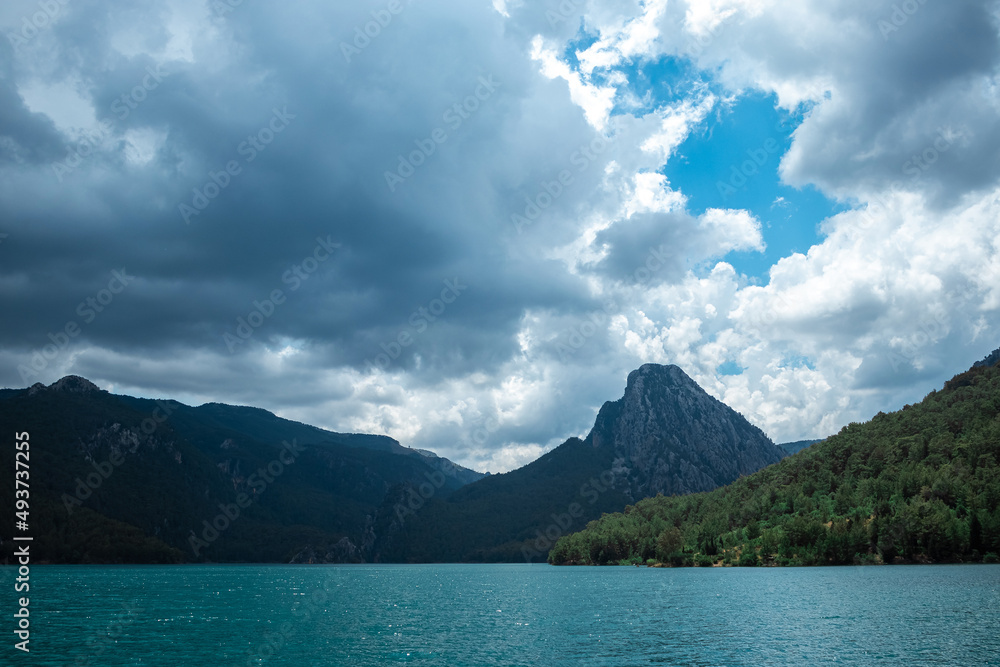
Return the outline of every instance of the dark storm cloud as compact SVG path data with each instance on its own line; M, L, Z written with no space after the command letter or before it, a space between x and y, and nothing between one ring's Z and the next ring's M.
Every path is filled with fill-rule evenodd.
M63 143L51 120L43 114L31 113L25 106L22 99L12 87L9 80L0 80L0 162L17 164L23 162L36 163L46 163L61 154Z
M154 360L174 358L184 349L235 357L292 341L323 364L361 369L409 327L414 314L437 298L445 281L459 280L469 288L391 364L393 370L411 370L419 363L431 379L502 363L514 350L513 337L525 307L569 309L586 306L580 285L557 265L513 260L495 239L511 234L508 219L526 183L512 182L506 199L496 199L491 175L511 181L523 154L549 157L552 167L535 157L539 179L561 167L574 147L590 139L587 127L567 102L517 129L508 118L525 97L529 66L500 42L482 43L475 34L500 30L500 18L488 7L406 8L348 63L341 46L372 18L364 7L301 6L297 9L242 6L222 17L208 16L194 38L194 61L144 54L125 57L111 46L110 34L124 25L141 35L150 51L165 47L168 38L156 26L161 9L136 3L124 17L96 4L80 5L58 27L57 74L27 53L12 67L24 79L79 80L104 128L88 154L74 160L80 144L64 136L61 156L51 145L59 136L43 115L19 112L48 132L38 138L21 128L11 128L26 146L46 146L48 160L32 168L7 168L9 205L16 247L0 267L4 279L28 278L4 296L12 317L0 324L0 343L26 359L69 321L78 320L77 305L104 289L112 270L124 268L136 279L74 338L74 345L104 347ZM225 341L276 289L285 297L245 343ZM132 131L152 131L156 149L147 163L130 163L124 149ZM303 280L294 271L316 248L319 238L339 248ZM448 137L409 174L398 166L427 144L436 129ZM563 115L565 157L542 148ZM392 191L386 172L407 175ZM12 369L4 369L4 380L13 385ZM215 382L229 384L222 372Z
M681 278L693 262L703 258L708 244L703 231L699 229L695 220L687 213L640 213L619 222L597 234L595 246L606 246L609 252L593 267L599 272L615 280L619 280L629 284L675 282Z

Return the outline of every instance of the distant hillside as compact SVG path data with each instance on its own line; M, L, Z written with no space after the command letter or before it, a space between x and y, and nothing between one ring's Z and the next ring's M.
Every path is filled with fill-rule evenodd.
M262 441L275 442L294 439L304 445L334 444L352 448L358 448L410 457L435 469L448 471L447 489L452 490L482 478L484 474L460 466L431 452L404 447L396 440L384 435L356 434L344 434L281 418L266 410L260 408L212 403L192 407L173 401L159 401L122 396L117 396L123 403L139 410L152 413L160 405L172 405L169 419L171 426L191 441L213 447L224 438L236 433Z
M729 407L710 396L678 367L647 364L629 374L623 398L604 404L587 439L572 438L530 465L506 474L492 476L468 485L445 499L436 495L426 500L401 490L398 501L383 508L376 526L375 556L381 561L509 561L544 560L556 538L609 511L621 510L626 504L656 493L688 493L715 488L781 459L782 453L762 432Z
M438 457L409 449L386 437L338 434L279 418L264 410L213 404L193 408L174 401L158 401L111 395L82 378L69 376L52 385L0 393L0 431L30 433L31 527L37 563L217 561L287 562L304 552L322 552L324 561L359 562L368 559L375 538L371 530L378 507L398 486L429 484L443 496L482 476ZM6 456L0 464L0 512L13 517L14 456ZM0 530L0 556L11 557L11 522Z
M679 497L653 497L588 524L585 530L562 538L548 556L553 564L609 564L657 561L675 564L786 565L997 560L1000 541L1000 367L978 365L948 381L942 391L934 391L920 403L890 414L880 413L867 423L847 425L841 432L759 472L711 492Z
M780 444L778 446L789 455L794 454L816 443L821 442L821 440L803 440Z

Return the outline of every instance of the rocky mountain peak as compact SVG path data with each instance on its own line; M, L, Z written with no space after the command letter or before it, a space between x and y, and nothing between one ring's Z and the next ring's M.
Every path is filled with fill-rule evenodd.
M101 391L99 387L83 377L73 375L69 375L59 380L48 387L48 389L55 391L73 393L82 393L94 391Z
M782 452L765 434L735 411L711 396L676 365L645 364L629 374L623 398L603 406L590 438L594 447L613 447L616 463L616 475L625 478L632 496L637 499L659 493L667 495L707 491L754 472L782 458Z
M642 395L651 393L670 392L679 394L686 393L703 394L707 395L705 391L678 366L648 363L629 373L624 398L627 401Z

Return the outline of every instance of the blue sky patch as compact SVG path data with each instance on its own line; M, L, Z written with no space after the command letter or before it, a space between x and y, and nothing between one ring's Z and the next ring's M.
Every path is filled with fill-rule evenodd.
M727 361L717 367L716 372L722 376L729 376L742 375L744 368L734 361Z
M769 269L781 258L797 252L804 253L821 240L816 228L822 220L847 208L827 198L814 188L796 189L781 182L778 171L781 158L791 145L791 135L802 119L802 113L792 114L776 109L774 95L746 94L730 105L718 107L702 127L691 133L662 171L674 188L688 196L690 212L698 216L708 208L746 209L761 221L763 238L767 246L766 252L735 252L726 258L735 268L761 284L767 284Z

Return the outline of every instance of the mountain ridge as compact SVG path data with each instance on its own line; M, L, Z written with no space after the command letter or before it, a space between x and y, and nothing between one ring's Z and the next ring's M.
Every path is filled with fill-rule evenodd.
M116 396L79 377L69 376L46 387L40 385L0 394L0 428L32 433L32 505L37 549L51 562L146 562L225 561L288 562L307 544L332 545L346 539L360 551L371 543L370 523L378 507L392 487L405 482L419 484L433 478L440 493L447 494L464 485L463 475L477 474L379 438L368 440L360 434L337 434L280 418L260 409L227 408L217 405L191 407L175 401ZM6 510L13 496L13 459L0 464L7 474L0 482L0 509ZM243 497L238 519L217 537L210 525L225 507L230 514ZM12 555L9 531L2 531L3 554ZM292 447L297 454L289 460L286 448ZM240 426L239 416L254 417Z
M12 391L26 391L30 397L41 391L51 391L77 393L102 392L115 397L127 404L136 407L149 408L157 406L171 406L172 413L182 408L207 414L222 425L231 428L238 428L239 417L254 416L284 426L286 431L291 427L304 444L315 444L330 440L348 446L422 457L436 462L434 467L451 467L456 475L468 483L486 475L463 467L433 452L406 447L391 437L384 435L337 432L281 417L266 409L254 406L229 404L213 401L196 406L191 406L172 399L149 399L108 392L82 376L68 375L47 386L38 382L25 389ZM274 437L276 428L265 428L266 433L261 433L262 424L259 419L255 423L256 435L263 437Z
M385 561L424 562L446 561L543 560L554 540L549 537L616 509L656 492L678 493L712 488L781 459L782 453L766 435L731 408L709 395L677 366L646 364L628 374L622 399L604 402L587 437L571 438L533 462L518 469L469 484L445 499L433 497L401 505L408 510L397 522L386 512L381 513L385 537L375 544L376 557Z

